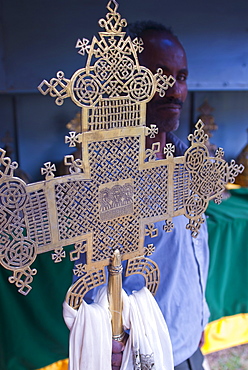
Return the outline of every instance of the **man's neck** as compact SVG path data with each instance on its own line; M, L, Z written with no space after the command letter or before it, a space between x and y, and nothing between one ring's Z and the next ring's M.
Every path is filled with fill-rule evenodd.
M165 158L164 153L164 148L166 144L166 132L159 132L154 138L150 138L148 135L146 138L146 149L152 149L152 145L155 143L160 142L160 150L156 154L157 159L163 159Z

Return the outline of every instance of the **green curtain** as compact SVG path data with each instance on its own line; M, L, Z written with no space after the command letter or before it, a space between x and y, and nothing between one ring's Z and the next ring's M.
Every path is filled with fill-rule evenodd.
M8 277L11 276L11 272L6 270L0 266L0 289L1 293L0 308L1 315L0 332L0 370L32 370L40 368L57 361L68 357L69 341L69 332L63 320L62 311L62 304L65 298L67 290L71 284L73 264L68 257L59 263L53 263L50 252L38 256L32 266L38 270L31 285L33 288L26 297L17 292L16 285L8 283ZM69 252L70 247L64 249Z
M210 259L210 266L206 294L211 314L210 321L216 320L222 317L229 316L241 313L248 313L248 215L248 188L235 189L230 191L230 197L224 200L218 205L211 201L206 212L209 235Z

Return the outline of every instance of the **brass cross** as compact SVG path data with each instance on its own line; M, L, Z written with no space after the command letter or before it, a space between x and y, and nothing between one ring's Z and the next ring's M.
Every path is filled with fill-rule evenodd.
M115 250L119 249L122 260L128 260L126 275L140 273L145 277L148 288L155 294L159 281L159 271L155 262L148 258L156 246L144 246L145 235L156 236L155 222L165 220L164 230L169 233L173 228L172 217L185 214L189 221L187 226L195 237L203 220L202 216L211 198L219 202L227 181L233 182L235 177L243 169L232 161L229 166L223 158L223 152L220 148L214 157L210 157L205 143L207 139L200 120L196 125L196 130L189 138L191 145L184 156L173 158L174 147L168 143L164 149L165 159L155 160L160 143L155 143L151 149L145 150L145 136L157 134L157 126L146 127L146 105L156 93L164 95L168 87L173 85L175 79L163 75L160 68L154 76L150 70L139 65L137 53L142 51L142 40L131 40L122 29L127 24L117 11L118 4L112 0L107 5L109 14L98 22L105 31L99 33L99 39L93 37L91 45L87 39L78 40L76 46L81 54L88 53L87 66L76 71L68 80L61 71L49 81L43 80L38 89L45 95L49 93L60 106L68 96L82 111L81 133L70 132L66 139L70 146L82 145L82 159L76 159L71 155L65 156L65 164L69 166L70 175L54 177L55 166L50 162L45 163L42 172L45 176L45 181L27 184L13 174L18 165L5 156L5 151L0 149L0 213L1 217L0 264L14 273L8 280L17 286L20 293L27 294L31 288L31 283L36 272L31 266L38 254L51 251L53 260L58 263L66 256L63 247L74 244L74 249L70 254L71 260L77 260L81 254L86 254L86 263L75 266L74 272L79 278L68 294L67 300L72 307L77 307L88 290L105 282L105 267L109 264Z

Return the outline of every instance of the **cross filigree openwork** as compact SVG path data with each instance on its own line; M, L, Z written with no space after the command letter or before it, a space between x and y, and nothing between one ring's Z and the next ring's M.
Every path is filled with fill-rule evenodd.
M109 14L98 22L105 31L99 32L99 39L93 37L91 45L84 39L76 44L82 54L87 51L88 57L85 67L76 71L70 79L65 78L63 72L58 72L56 77L39 85L39 91L45 95L49 93L60 106L67 96L82 109L80 134L70 133L66 140L71 145L81 145L81 159L74 160L73 156L65 156L65 163L70 166L70 175L54 177L52 164L48 161L43 170L47 178L42 182L27 184L13 174L18 165L5 156L5 150L0 150L0 201L1 205L0 264L14 273L9 282L15 283L22 294L27 294L31 288L30 284L36 272L30 267L38 254L51 251L56 263L64 258L64 247L74 244L75 250L70 253L71 261L85 253L85 264L76 266L75 273L80 277L68 293L67 300L72 307L77 307L88 290L105 282L106 278L104 267L108 265L114 250L119 249L123 260L128 260L126 275L141 273L145 278L149 289L155 294L159 281L159 268L149 257L156 246L143 246L146 233L153 235L157 232L154 222L165 220L164 232L173 230L173 216L184 215L189 219L188 227L195 237L203 220L202 215L211 199L219 200L228 181L233 182L235 177L243 169L232 161L230 165L223 160L223 153L220 149L214 157L209 157L202 122L198 121L195 132L189 138L191 145L184 156L174 158L172 146L165 147L166 159L156 160L157 143L150 152L145 150L145 136L157 134L157 127L146 128L146 105L156 93L163 95L174 82L173 77L163 76L160 70L155 75L148 69L139 65L137 54L143 45L140 40L132 41L122 29L127 24L117 12L118 4L111 0L107 7Z

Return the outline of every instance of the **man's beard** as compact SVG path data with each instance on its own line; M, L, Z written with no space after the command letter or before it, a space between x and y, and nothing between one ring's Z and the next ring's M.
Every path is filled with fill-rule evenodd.
M179 125L179 118L175 118L170 117L172 118L167 118L166 121L163 119L157 119L156 121L150 122L155 124L158 128L159 132L168 132L175 131L178 129Z
M179 125L180 112L177 114L173 114L170 110L166 110L166 106L171 104L179 107L180 109L183 105L183 102L179 99L172 97L166 97L162 98L156 99L148 103L147 110L147 125L154 123L159 129L159 131L166 132L176 131ZM164 106L164 110L162 109Z

